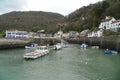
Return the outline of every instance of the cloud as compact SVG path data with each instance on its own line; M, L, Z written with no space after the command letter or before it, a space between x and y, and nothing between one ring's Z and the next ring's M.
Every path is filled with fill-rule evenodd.
M40 10L45 11L56 12L66 15L83 6L87 5L91 3L94 3L101 0L26 0L26 6L24 10L33 10L42 11Z
M25 0L0 0L0 11L1 9L0 14L12 11L18 11L23 9L25 4L24 1Z
M0 13L5 13L11 11L42 11L55 12L60 13L64 15L66 15L79 8L85 5L87 5L91 3L94 3L101 0L0 0L0 6L1 4L0 8L1 12Z

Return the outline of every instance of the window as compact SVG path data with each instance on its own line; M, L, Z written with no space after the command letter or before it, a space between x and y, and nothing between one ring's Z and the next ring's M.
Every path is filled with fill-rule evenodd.
M7 33L10 34L12 33Z

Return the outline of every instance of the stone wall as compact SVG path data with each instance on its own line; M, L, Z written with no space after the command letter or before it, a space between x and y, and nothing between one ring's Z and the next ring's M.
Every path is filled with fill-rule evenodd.
M108 37L94 38L80 38L72 39L74 38L68 39L66 40L70 43L79 44L85 43L89 45L90 46L100 46L100 48L108 49L106 48L111 49L112 49L120 51L120 36L108 36Z

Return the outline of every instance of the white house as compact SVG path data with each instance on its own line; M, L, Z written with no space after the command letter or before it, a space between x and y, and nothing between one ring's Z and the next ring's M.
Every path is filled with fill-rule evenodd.
M114 31L119 32L120 30L120 18L119 20L113 21L111 25L111 30Z
M94 31L93 31L89 33L88 32L88 37L102 37L103 35L103 29L98 30Z
M14 31L10 31L6 30L6 34L5 38L30 38L31 36L25 31L20 31L16 30Z
M106 16L106 18L104 20L103 18L99 26L99 29L111 29L111 26L112 22L116 21L114 17Z
M117 32L120 31L120 18L119 20L115 20L115 18L108 16L106 16L106 18L102 20L102 21L99 26L99 29L109 29L109 30Z

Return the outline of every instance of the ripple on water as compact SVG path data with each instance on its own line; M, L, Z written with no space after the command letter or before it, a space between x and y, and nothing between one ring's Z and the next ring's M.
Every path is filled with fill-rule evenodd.
M106 56L104 55L102 50L96 49L87 48L86 50L82 50L80 49L80 45L71 45L70 47L63 49L59 51L55 51L51 50L49 54L45 56L35 60L25 61L23 58L23 56L26 51L25 49L20 49L10 50L0 51L0 80L120 80L120 75L119 77L120 71L120 61L119 63L120 59L119 56Z

